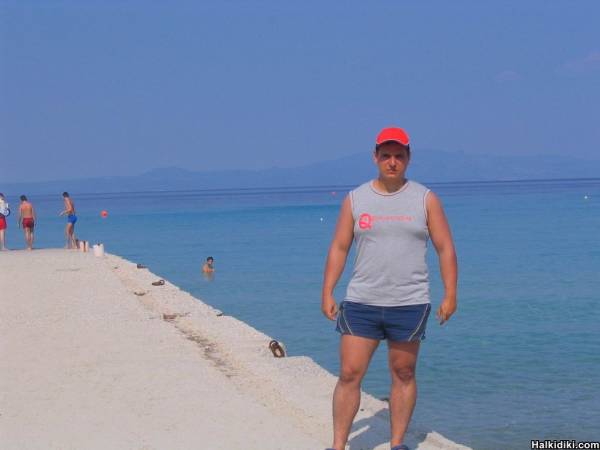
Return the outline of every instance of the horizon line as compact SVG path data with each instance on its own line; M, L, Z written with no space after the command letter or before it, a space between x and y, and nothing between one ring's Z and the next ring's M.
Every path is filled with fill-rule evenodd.
M298 193L325 192L334 189L342 190L358 186L360 184L344 184L342 185L310 185L288 186L252 187L224 188L190 189L179 189L171 190L167 189L159 190L129 191L99 192L83 192L71 191L80 196L96 196L126 194L132 195L139 194L192 193L225 194L229 193L249 191L247 194L256 194L276 192L287 193ZM431 186L466 185L521 184L568 182L600 182L600 177L583 177L579 178L551 178L529 179L487 180L470 180L454 181L422 182L425 184ZM32 192L26 195L32 195L49 196L54 194ZM21 194L4 194L7 196L17 196ZM49 182L36 182L39 183L51 183Z

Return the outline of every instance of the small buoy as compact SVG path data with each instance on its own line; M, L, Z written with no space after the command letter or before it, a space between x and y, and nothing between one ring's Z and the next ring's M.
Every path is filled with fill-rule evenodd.
M590 198L586 195L584 197L584 199L588 200L586 199Z
M321 222L324 220L322 216L320 219Z
M102 210L101 213L100 213L103 218L106 218L108 216L108 212L106 210Z

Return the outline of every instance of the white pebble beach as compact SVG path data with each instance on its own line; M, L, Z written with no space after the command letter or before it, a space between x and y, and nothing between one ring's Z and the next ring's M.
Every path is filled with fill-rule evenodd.
M274 358L268 347L271 338L231 316L225 315L167 281L162 287L150 284L160 278L147 269L138 269L134 263L114 255L96 257L91 253L53 249L0 252L0 449L46 449L261 449L322 450L331 444L331 396L337 378L305 356ZM364 393L349 444L349 449L389 449L388 404ZM466 449L431 430L410 429L405 443L416 449Z

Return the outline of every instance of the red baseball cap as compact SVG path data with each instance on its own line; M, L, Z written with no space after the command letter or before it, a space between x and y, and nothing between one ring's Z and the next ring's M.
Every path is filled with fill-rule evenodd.
M409 136L402 128L390 127L388 128L384 128L378 135L376 141L376 145L378 146L386 142L391 142L389 141L397 142L405 146L409 146Z

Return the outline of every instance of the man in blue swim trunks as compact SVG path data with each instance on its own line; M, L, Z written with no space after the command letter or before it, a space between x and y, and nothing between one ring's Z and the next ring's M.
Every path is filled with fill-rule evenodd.
M77 249L76 241L74 233L74 228L77 218L74 204L68 193L69 192L63 192L64 208L65 208L60 214L60 216L67 215L67 222L65 230L66 245L65 248L68 249Z
M457 261L450 229L440 201L436 195L424 186L406 178L405 173L410 161L409 137L402 128L385 128L377 137L373 158L379 172L376 179L362 185L350 192L343 202L333 240L329 250L324 276L321 308L324 315L331 320L337 320L337 331L341 333L340 352L340 373L333 397L333 449L341 450L345 448L352 423L360 405L360 386L374 352L383 338L388 340L388 360L392 381L389 404L391 425L391 450L404 450L408 448L402 443L416 403L417 390L415 372L420 343L425 337L426 325L430 310L428 271L425 258L428 238L432 241L438 255L445 293L437 312L438 321L443 325L457 309ZM334 289L343 270L353 241L356 247L355 265L345 298L338 308L333 295Z

